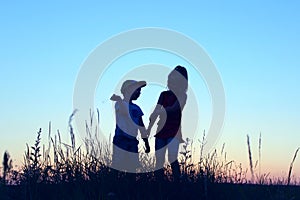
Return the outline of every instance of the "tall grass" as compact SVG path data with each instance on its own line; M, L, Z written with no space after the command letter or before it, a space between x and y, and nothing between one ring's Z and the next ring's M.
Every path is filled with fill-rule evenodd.
M155 163L155 159L151 154L140 153L140 159L142 167L139 174L135 176L136 183L130 182L132 174L128 173L121 173L111 168L111 138L107 144L99 139L99 112L97 109L97 113L90 112L90 120L86 122L86 136L84 140L84 144L78 146L76 142L76 132L72 125L72 120L76 112L74 110L69 119L69 128L70 144L64 143L61 139L61 134L59 130L53 135L51 128L51 123L49 123L47 145L42 145L42 129L38 130L35 142L31 146L27 144L27 148L24 155L24 162L22 168L17 170L12 168L11 159L6 151L3 158L2 182L11 185L17 185L23 188L23 193L27 199L39 199L39 196L43 190L43 185L50 186L62 186L63 189L55 189L54 195L62 195L66 200L70 194L79 199L105 199L112 196L123 194L122 199L132 199L132 193L135 193L134 199L139 199L146 195L153 195L161 199L170 198L168 191L179 191L179 188L172 188L173 179L170 165L166 165L164 169L166 178L162 183L156 181L154 171ZM206 143L206 137L204 131L202 139L195 142L187 138L179 155L180 171L181 169L180 183L185 184L181 191L183 193L188 193L183 190L190 190L191 184L195 184L202 199L209 199L213 185L224 184L245 184L249 183L264 184L285 184L290 185L292 181L291 178L293 164L297 156L299 148L296 151L291 164L287 180L268 180L269 174L261 174L261 133L259 139L259 171L258 175L253 172L257 164L253 165L253 158L250 143L250 138L247 134L247 142L251 180L247 179L248 171L243 168L242 164L232 160L227 160L227 156L224 143L220 151L216 149L204 155L203 150ZM199 161L195 162L195 145L199 145L200 149L200 154ZM161 194L154 194L150 191L160 191ZM135 190L139 187L139 193Z
M247 144L248 148L249 162L250 169L251 175L251 181L253 184L254 180L254 176L253 163L252 158L251 147L250 142L249 135L247 135Z
M298 148L296 149L298 150L296 150L292 161L289 168L288 176L287 181L287 185L290 185L292 171L294 162L295 162L298 152L300 148L300 147Z
M276 183L281 184L283 183L278 179L277 181L275 181L269 178L270 174L270 172L264 173L261 172L262 161L262 137L260 132L259 136L258 145L258 161L257 159L254 165L253 162L253 157L250 142L250 138L248 134L247 137L247 144L248 150L249 166L250 170L251 180L250 182L253 184L272 184ZM258 173L253 172L255 171L257 167L258 165Z
M6 177L9 172L12 168L12 159L11 161L10 156L8 152L6 150L3 157L3 182L4 186L6 183Z

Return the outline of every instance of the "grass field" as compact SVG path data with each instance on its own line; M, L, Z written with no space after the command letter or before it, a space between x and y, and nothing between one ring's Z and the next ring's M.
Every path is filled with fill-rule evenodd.
M23 165L18 169L14 169L9 154L5 151L2 164L0 180L0 200L19 199L33 200L38 199L206 199L281 199L293 200L300 199L300 184L291 178L293 166L299 149L296 150L286 178L271 179L268 174L254 174L254 168L261 163L253 164L249 139L247 135L249 158L249 170L244 170L241 165L232 160L227 162L223 147L220 151L216 150L207 155L203 155L202 148L205 144L205 134L200 142L200 160L196 164L193 160L193 155L191 147L191 141L187 140L179 158L181 170L181 176L179 181L173 181L170 165L166 165L164 171L164 177L156 177L154 171L154 158L150 155L141 153L140 158L142 165L142 170L146 170L151 172L135 174L119 172L110 168L111 160L111 154L110 145L101 143L97 138L97 123L92 120L86 126L87 134L84 148L76 146L74 130L71 124L73 115L71 115L69 123L70 131L71 145L66 144L61 141L59 131L53 138L49 130L48 136L49 140L47 145L42 145L41 140L42 130L38 131L35 143L25 149ZM261 150L261 140L259 140L259 153ZM51 130L51 124L48 129Z
M137 182L135 185L131 184L126 184L121 181L109 184L100 182L95 183L87 181L83 182L78 182L59 184L36 184L33 188L25 185L19 186L5 186L0 187L1 199L154 199L229 199L237 200L250 199L262 199L283 200L300 199L300 186L269 185L254 185L244 184L212 183L208 184L206 190L201 183L183 183L175 184L171 182ZM117 188L114 190L109 187Z

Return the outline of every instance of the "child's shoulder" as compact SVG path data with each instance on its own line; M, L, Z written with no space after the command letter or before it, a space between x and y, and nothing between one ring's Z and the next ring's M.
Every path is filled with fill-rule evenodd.
M171 90L167 90L162 92L161 91L161 96L165 97L174 96L175 95Z
M185 93L180 93L176 94L170 90L165 91L161 92L160 97L160 99L175 99L173 98L181 99L185 99L186 101L187 97L187 94Z
M168 90L163 91L160 93L171 93L172 91L168 89Z
M129 105L129 108L130 112L134 112L141 113L138 115L143 115L143 112L141 108L139 108L141 107L136 104L131 102Z
M131 102L129 105L129 106L139 108L140 110L140 106L135 103Z
M172 93L172 91L170 90L165 90L167 91L163 91L162 90L161 95L171 95Z

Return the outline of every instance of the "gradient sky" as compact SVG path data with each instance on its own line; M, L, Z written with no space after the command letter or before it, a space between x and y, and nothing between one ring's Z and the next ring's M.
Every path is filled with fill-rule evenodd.
M46 2L30 1L22 2L0 1L0 65L1 69L0 78L1 97L0 102L0 154L7 149L16 163L21 162L26 143L33 144L39 127L44 131L42 137L47 143L48 124L51 120L53 136L58 128L68 143L68 118L73 109L73 92L76 78L82 64L92 50L112 36L128 30L146 27L159 27L177 31L191 38L204 48L215 64L223 81L226 98L226 116L221 135L216 146L219 150L224 142L228 158L242 163L244 168L248 168L246 135L250 135L254 159L258 160L258 137L262 133L262 170L276 176L287 176L288 168L295 151L300 145L300 93L299 84L300 64L299 55L300 37L299 14L300 3L293 1L249 1L245 2L231 1L212 1L208 3L201 1L183 1L179 2L156 1L86 1L78 4L73 1L56 1ZM144 52L143 56L129 55L120 61L119 67L125 64L160 63L172 67L180 62L185 64L183 60L154 52ZM211 113L210 108L209 95L202 78L194 78L191 71L191 86L199 85L198 95L201 113L199 132L208 127ZM146 118L151 108L156 101L160 91L165 88L152 86L151 94L146 88L141 94L154 99L143 105ZM105 100L102 94L97 93L95 100L98 107L112 107L111 102ZM300 161L299 156L294 167L295 173L300 175ZM112 130L107 129L112 132L114 124L110 124ZM193 70L187 65L188 71Z

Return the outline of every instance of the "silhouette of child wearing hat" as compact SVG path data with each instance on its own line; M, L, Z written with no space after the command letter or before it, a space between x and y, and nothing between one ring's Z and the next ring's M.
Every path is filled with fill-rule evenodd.
M141 88L146 86L146 82L144 81L126 80L121 87L121 92L123 95L123 100L120 96L113 94L111 98L112 101L116 101L115 106L116 126L115 130L115 134L113 138L113 147L112 166L116 169L121 169L127 171L131 171L139 166L138 147L139 142L136 137L137 137L139 131L145 144L145 152L149 154L150 150L147 132L142 119L143 113L140 107L131 101L137 100L141 92Z

